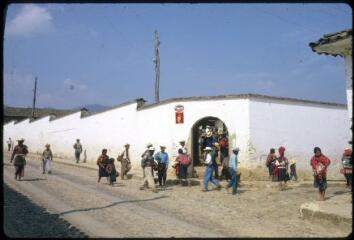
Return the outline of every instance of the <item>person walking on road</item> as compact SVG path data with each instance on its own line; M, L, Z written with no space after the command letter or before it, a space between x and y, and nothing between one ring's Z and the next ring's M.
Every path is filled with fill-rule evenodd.
M25 158L28 153L28 148L27 146L22 143L24 143L24 139L20 139L19 141L18 139L18 145L15 146L12 154L10 162L14 161L15 171L15 180L19 180L19 182L24 175L24 168L26 164L26 162Z
M214 169L213 160L213 156L212 151L214 150L210 147L206 147L205 150L206 154L205 155L205 159L204 161L206 166L204 176L204 192L209 191L208 189L208 185L209 181L216 185L217 189L219 190L221 189L221 185L219 184L218 180L214 178L213 173Z
M239 148L237 147L236 147L232 150L233 152L233 153L230 157L228 164L229 164L228 167L229 175L231 176L231 180L229 182L227 186L227 188L228 190L231 186L232 188L232 193L234 196L237 192L237 168L238 160L237 156L239 152Z
M157 161L158 165L157 164L158 174L158 178L159 186L164 186L166 185L167 171L169 163L169 157L167 153L168 152L165 152L166 147L165 145L161 145L160 148L160 152L158 152L154 155L154 159Z
M121 179L124 180L124 178L126 175L128 179L127 173L131 170L131 163L129 155L129 148L130 146L127 142L124 146L124 150L118 155L117 160L117 161L121 162Z
M327 169L331 162L329 158L322 154L321 150L318 146L314 148L314 153L315 155L311 158L310 163L312 167L314 175L314 187L319 189L319 201L324 201L325 199L325 192L327 187L327 183L326 176Z
M153 192L157 193L157 189L156 189L154 181L153 172L154 168L156 168L156 164L153 157L155 149L151 146L152 147L149 147L147 154L146 153L142 159L141 165L143 169L143 173L144 177L142 187L141 185L140 190L144 190L147 186L147 188L151 188Z
M108 163L109 157L107 154L107 149L104 149L103 148L102 153L98 158L96 164L97 164L99 168L98 175L98 183L99 183L101 178L104 177L109 177L109 175L106 170L106 167Z
M80 142L80 139L77 139L75 145L74 143L73 147L75 150L75 155L76 163L78 164L80 159L80 155L82 152L82 146Z
M12 151L11 150L13 143L12 139L10 137L7 141L8 149L8 151Z
M46 144L45 147L46 149L43 151L42 156L42 168L43 172L41 173L45 174L47 172L49 174L51 174L51 162L53 158L51 149L49 144Z

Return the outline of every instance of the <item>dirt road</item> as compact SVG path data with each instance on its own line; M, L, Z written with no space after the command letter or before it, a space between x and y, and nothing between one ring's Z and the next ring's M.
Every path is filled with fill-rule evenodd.
M201 186L186 187L172 186L162 189L157 193L139 190L140 180L135 178L123 181L118 178L118 183L113 187L109 186L104 179L97 183L97 172L89 169L74 167L53 162L53 175L43 175L39 169L39 162L33 159L28 159L23 181L15 181L13 176L14 170L5 156L4 175L4 182L15 190L24 194L34 202L65 219L90 237L345 237L352 231L350 226L336 226L326 223L314 223L300 218L299 207L302 203L314 200L317 196L316 189L308 186L290 188L285 191L278 191L270 182L267 188L258 188L254 186L241 186L238 195L233 196L224 189L220 191L201 192ZM328 187L328 197L340 194L345 190L344 186Z

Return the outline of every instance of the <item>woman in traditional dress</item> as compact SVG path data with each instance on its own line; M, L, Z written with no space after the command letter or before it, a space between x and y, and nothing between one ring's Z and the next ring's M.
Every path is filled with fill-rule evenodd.
M97 162L96 162L99 168L98 175L98 182L100 182L101 177L108 177L109 175L106 171L106 167L108 162L109 156L107 154L107 149L103 149L102 152L102 154L98 157Z
M116 182L117 173L114 162L114 158L109 158L111 159L108 159L106 167L106 171L109 176L109 185L113 186L114 182Z
M289 165L288 159L284 156L285 152L285 147L281 146L278 150L279 155L277 159L279 163L278 169L279 173L279 178L280 184L279 182L280 190L284 190L286 188L286 184L289 179L288 168L288 163Z
M326 176L327 168L330 164L331 163L330 159L323 155L320 148L315 146L314 150L314 154L315 154L311 159L310 163L312 167L314 175L314 187L319 189L319 200L324 202L325 198L325 192L327 187L327 183Z
M20 178L24 176L24 168L26 164L25 156L28 154L28 150L27 146L22 143L24 143L24 139L20 139L19 141L18 139L18 145L15 146L12 154L10 162L11 162L11 164L14 159L15 173L15 179L16 181L18 177L19 182L22 179Z

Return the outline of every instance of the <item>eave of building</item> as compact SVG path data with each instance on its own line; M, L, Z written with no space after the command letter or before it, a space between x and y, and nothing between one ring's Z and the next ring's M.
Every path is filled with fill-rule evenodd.
M321 105L331 107L347 108L346 104L335 103L318 101L309 100L292 98L271 96L256 94L249 93L247 94L231 94L227 95L207 96L184 97L182 98L173 98L161 101L157 103L148 104L141 107L137 110L143 110L174 102L179 103L179 102L202 101L228 100L229 99L250 99L267 100L285 102L295 103L308 104Z
M323 54L328 55L337 56L339 55L343 57L345 56L352 55L352 31L353 30L350 29L339 32L330 34L323 35L325 36L316 42L311 42L309 45L313 51L319 54Z

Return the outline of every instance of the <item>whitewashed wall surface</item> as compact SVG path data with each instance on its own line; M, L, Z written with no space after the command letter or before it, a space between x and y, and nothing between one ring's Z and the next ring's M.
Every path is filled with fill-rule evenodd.
M6 146L6 140L10 137L14 139L24 138L30 152L42 152L46 143L50 143L55 156L70 158L74 161L74 154L73 145L78 137L87 153L87 162L95 162L102 149L107 147L109 156L116 157L126 143L130 143L133 168L140 168L140 155L145 149L146 144L150 142L158 149L158 145L165 144L171 160L176 156L176 147L180 140L186 140L188 149L191 149L192 128L195 123L206 117L216 117L223 121L228 128L230 140L230 148L237 145L241 150L239 158L243 166L264 166L264 155L268 153L269 148L284 145L288 156L296 159L300 168L308 168L308 162L314 146L320 146L326 154L334 160L336 166L344 148L347 146L349 121L346 108L329 106L318 104L296 103L271 99L263 100L248 98L226 98L228 99L167 101L156 105L148 105L138 109L135 102L82 118L80 112L50 121L48 116L29 123L28 119L18 123L10 122L4 126L4 146ZM184 105L184 124L175 124L175 105Z

